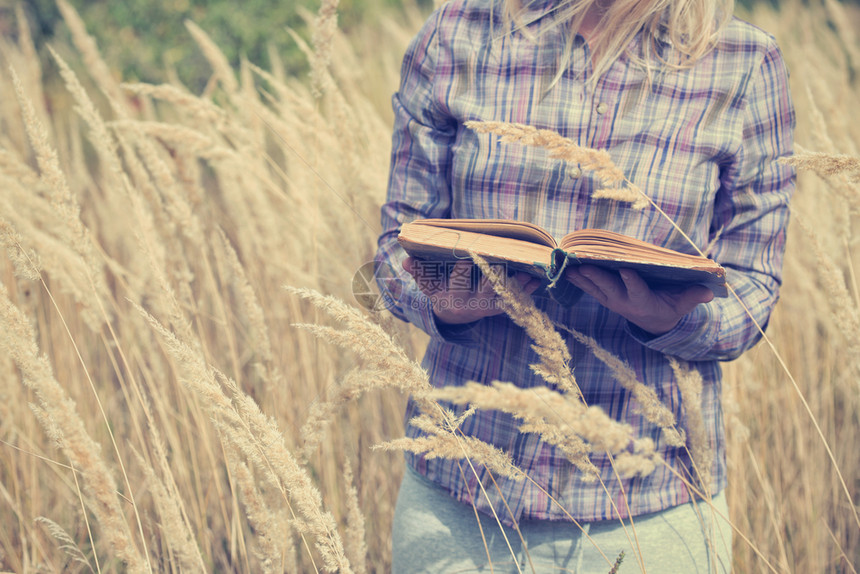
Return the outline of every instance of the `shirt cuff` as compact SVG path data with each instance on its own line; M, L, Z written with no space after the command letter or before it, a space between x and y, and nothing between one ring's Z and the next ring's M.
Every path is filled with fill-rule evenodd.
M694 360L706 354L714 346L719 329L720 320L717 306L710 304L700 304L682 318L674 328L664 334L658 335L651 334L628 321L626 330L631 336L642 344L650 349L687 360Z

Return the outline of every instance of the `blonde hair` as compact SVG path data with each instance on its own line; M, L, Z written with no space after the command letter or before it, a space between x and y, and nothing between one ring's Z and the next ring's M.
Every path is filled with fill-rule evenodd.
M625 53L636 64L644 69L650 82L655 71L688 68L710 51L721 28L732 16L734 0L559 0L552 9L555 25L545 31L561 26L568 28L567 43L552 85L556 83L570 63L575 37L590 9L596 7L603 10L600 20L588 39L592 55L593 80L598 78ZM502 0L504 7L503 30L527 33L521 16L531 0ZM634 45L632 40L641 31L642 40ZM671 50L662 50L661 45L664 41L671 45Z

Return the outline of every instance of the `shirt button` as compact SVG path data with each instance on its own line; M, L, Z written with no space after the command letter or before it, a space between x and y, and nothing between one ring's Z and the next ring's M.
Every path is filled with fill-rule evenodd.
M598 114L603 114L607 112L609 108L608 104L604 102L600 102L596 107L596 110Z
M579 167L573 166L568 169L567 174L569 178L573 179L577 179L581 177L582 175L582 171Z

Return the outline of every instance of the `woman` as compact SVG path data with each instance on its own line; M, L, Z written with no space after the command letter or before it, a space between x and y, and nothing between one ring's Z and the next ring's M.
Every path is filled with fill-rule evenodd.
M610 273L585 266L565 276L586 294L570 308L536 295L535 302L556 324L583 332L632 368L638 380L653 389L683 427L686 415L670 356L702 375L702 431L714 454L711 469L695 469L687 448L669 445L606 366L585 346L568 339L574 372L585 401L632 427L634 436L653 438L665 463L647 476L618 481L607 455L591 454L601 480L589 481L563 455L531 433L520 433L512 416L481 410L464 420L461 431L505 450L532 480L517 481L493 475L480 466L463 472L459 462L409 454L394 521L393 560L397 572L538 571L608 572L623 551L625 570L655 572L729 572L731 560L731 528L720 516L727 517L724 431L720 401L720 361L734 359L757 342L778 296L793 171L775 160L791 152L794 118L782 56L770 35L731 17L731 6L719 0L534 0L519 7L515 0L451 0L432 15L406 52L400 89L393 99L395 123L388 199L383 208L377 261L394 275L381 282L391 293L392 311L431 336L423 363L435 386L502 380L526 388L547 384L528 367L538 361L527 335L506 316L487 289L458 289L406 256L395 240L401 224L421 217L498 218L532 221L559 237L576 228L605 228L684 252L695 252L684 234L727 269L727 280L738 297L716 299L702 286L676 292L651 290L631 271ZM514 122L555 131L585 147L608 150L615 164L662 209L635 210L625 203L591 198L598 184L587 172L552 159L541 149L501 143L492 134L479 134L463 126L469 120ZM698 503L690 484L709 485L713 503ZM532 294L538 282L517 274L518 283ZM421 436L420 430L408 425L407 436ZM468 264L460 262L451 272L460 274ZM411 402L406 420L418 413Z

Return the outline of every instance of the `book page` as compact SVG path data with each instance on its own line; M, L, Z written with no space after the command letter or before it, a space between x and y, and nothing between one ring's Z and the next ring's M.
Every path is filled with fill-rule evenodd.
M570 233L560 240L560 247L567 252L575 254L577 258L586 259L607 259L619 261L626 261L694 268L717 268L717 263L702 256L683 253L651 244L641 240L606 230L594 229L588 229Z
M398 240L410 255L427 259L437 259L443 261L455 259L469 259L469 252L477 253L492 263L502 263L511 264L514 269L545 275L545 268L551 264L552 247L541 244L509 237L503 237L459 229L452 229L415 223L402 225Z
M411 223L415 225L425 225L439 228L452 229L472 232L499 237L504 237L538 244L553 248L556 247L556 241L551 235L539 226L527 222L499 219L421 219Z

